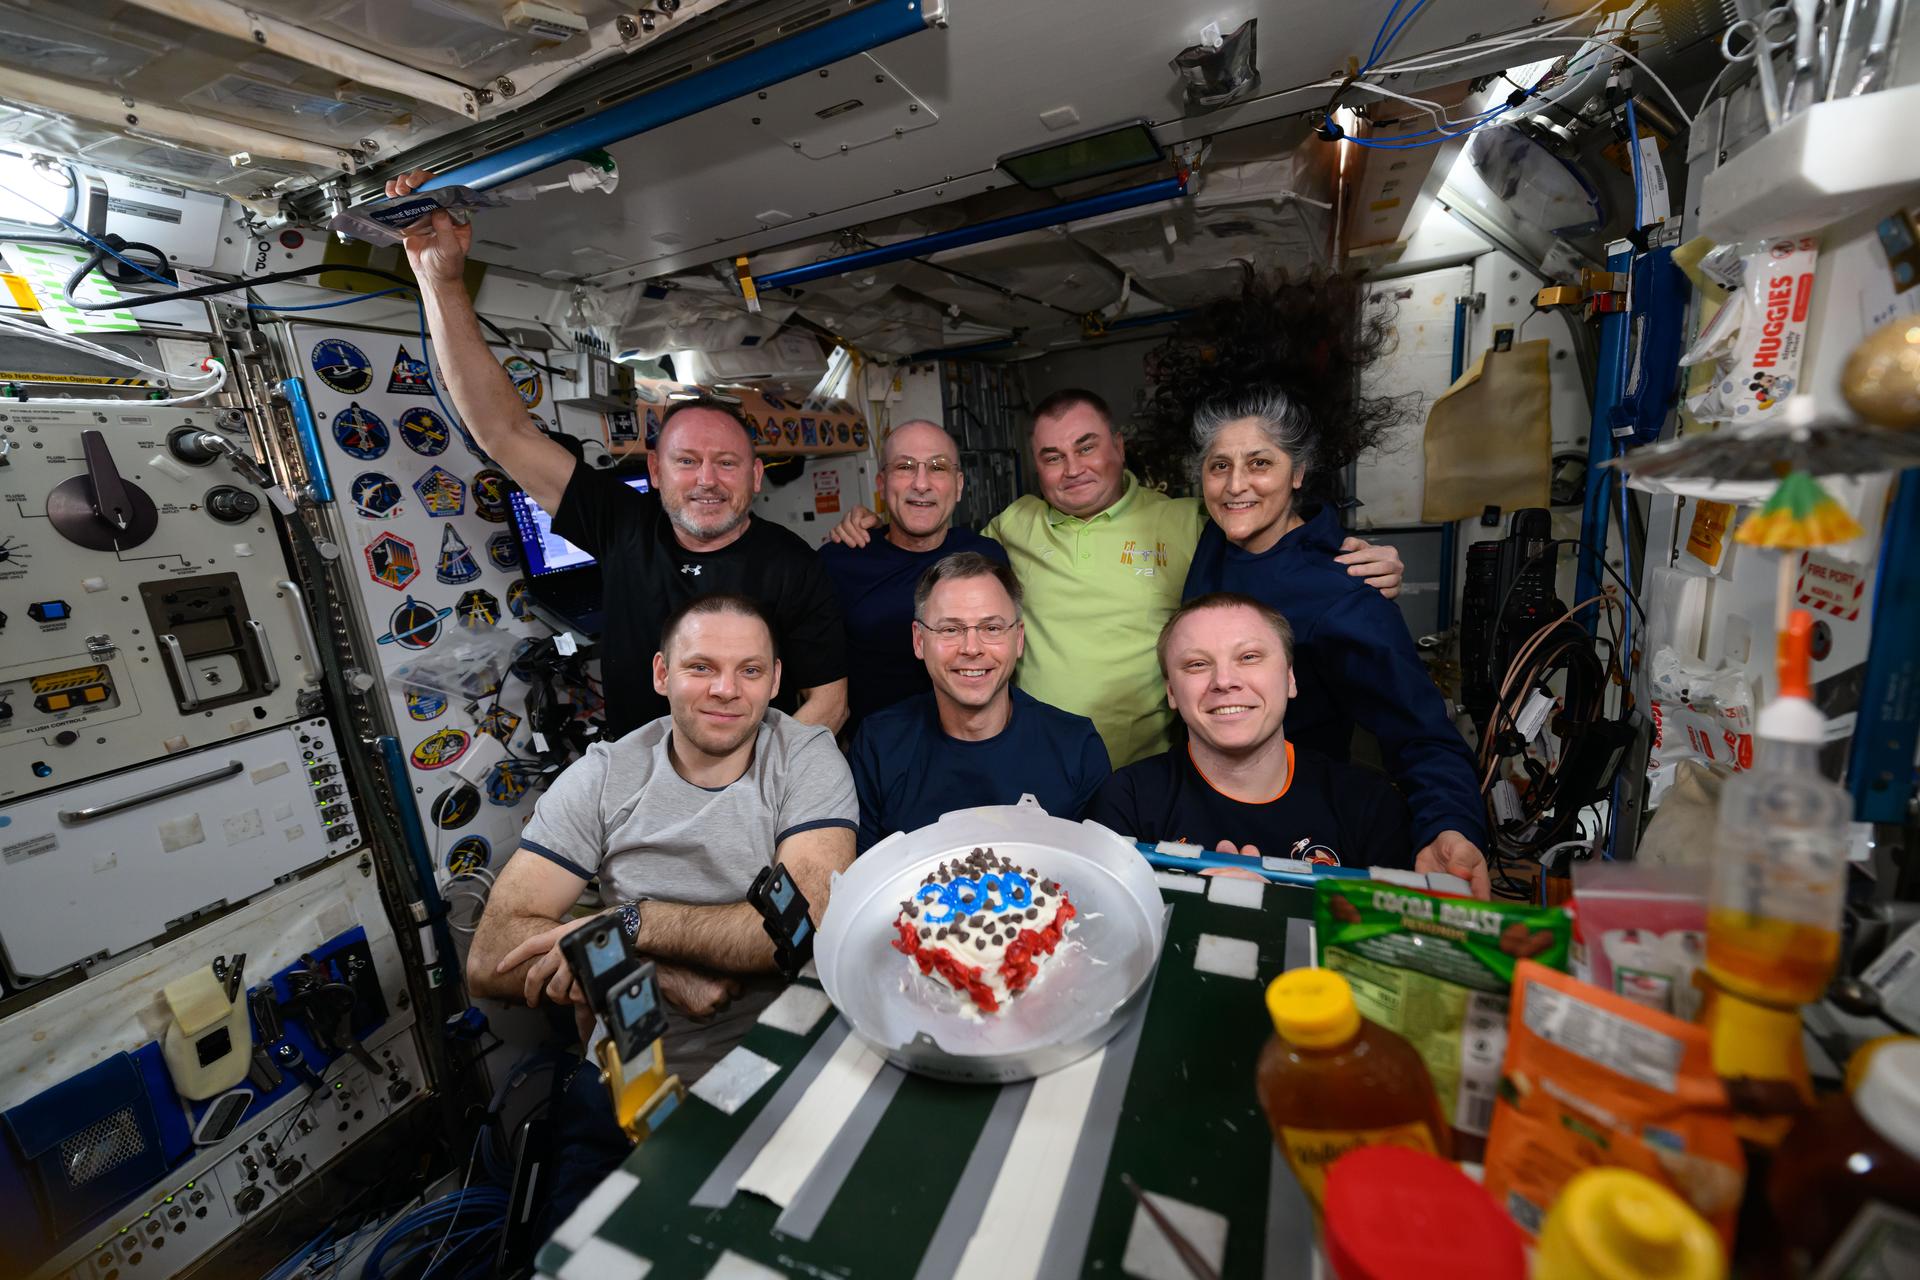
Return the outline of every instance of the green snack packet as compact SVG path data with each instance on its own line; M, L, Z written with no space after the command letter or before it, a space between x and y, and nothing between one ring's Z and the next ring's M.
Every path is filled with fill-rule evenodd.
M1443 1107L1459 1134L1484 1137L1490 1122L1505 1048L1509 992L1517 962L1526 958L1564 972L1568 965L1572 924L1562 908L1442 897L1380 881L1330 878L1315 886L1317 963L1348 978L1361 1014L1411 1040L1425 1062Z

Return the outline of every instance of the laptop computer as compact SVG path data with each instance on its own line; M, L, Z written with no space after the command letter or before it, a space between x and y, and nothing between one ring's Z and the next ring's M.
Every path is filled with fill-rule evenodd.
M520 541L527 575L529 605L535 614L557 630L571 631L584 638L598 638L604 627L603 583L601 570L592 554L552 531L552 517L523 491L516 488L508 494L513 522ZM638 492L649 492L648 477L635 475L624 482Z

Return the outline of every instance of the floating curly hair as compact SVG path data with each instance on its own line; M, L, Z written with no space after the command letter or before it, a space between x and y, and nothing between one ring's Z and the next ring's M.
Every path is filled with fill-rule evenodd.
M1163 478L1192 460L1203 423L1214 429L1239 417L1259 416L1307 475L1306 495L1322 501L1335 495L1343 469L1367 449L1378 447L1409 409L1408 397L1365 395L1361 389L1361 373L1392 347L1393 309L1369 302L1367 286L1351 275L1265 279L1247 264L1239 295L1202 306L1146 357L1145 368L1153 391L1138 419L1132 453Z

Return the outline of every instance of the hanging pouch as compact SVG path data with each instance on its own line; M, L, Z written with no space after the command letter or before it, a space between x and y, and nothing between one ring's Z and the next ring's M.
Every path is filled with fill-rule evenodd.
M134 1059L122 1052L6 1111L1 1118L32 1183L50 1236L62 1240L164 1175L167 1166L149 1094Z
M204 1100L232 1089L245 1078L251 1064L251 1031L245 1002L229 998L210 966L170 983L162 992L173 1018L162 1041L164 1059L176 1090L187 1100Z

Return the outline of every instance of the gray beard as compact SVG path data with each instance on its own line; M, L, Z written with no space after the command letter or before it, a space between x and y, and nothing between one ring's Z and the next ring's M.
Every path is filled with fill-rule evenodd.
M667 513L672 524L683 533L698 540L709 540L724 536L740 528L750 517L750 511L741 511L735 514L721 527L714 529L702 529L686 516L684 509L668 507Z

